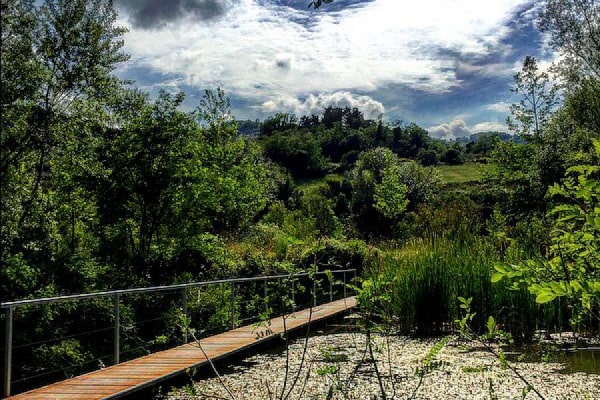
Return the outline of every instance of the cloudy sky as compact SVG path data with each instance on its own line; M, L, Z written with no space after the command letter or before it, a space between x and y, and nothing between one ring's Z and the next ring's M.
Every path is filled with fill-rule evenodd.
M204 90L222 87L231 99L233 114L239 119L264 118L277 112L318 113L326 105L357 106L371 119L383 114L385 120L415 122L428 129L433 136L451 138L483 130L503 130L508 105L514 100L509 92L513 75L526 55L533 55L546 64L552 57L534 26L534 20L543 5L542 1L519 0L338 0L317 10L307 9L309 0L116 0L120 22L131 30L125 37L125 47L132 60L117 70L119 77L135 80L140 88L156 94L160 89L187 92L186 107L193 108L198 104Z

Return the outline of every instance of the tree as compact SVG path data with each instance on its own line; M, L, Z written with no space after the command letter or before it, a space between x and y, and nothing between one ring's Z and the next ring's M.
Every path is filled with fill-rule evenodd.
M374 208L387 218L394 220L398 220L409 204L409 200L406 198L408 187L400 181L399 177L401 176L400 167L396 165L392 165L385 169L383 173L381 182L375 186L374 197Z
M448 149L447 149L441 159L441 161L449 165L455 165L464 164L465 160L465 158L463 153L460 149L453 147Z
M548 188L542 182L539 176L540 171L535 161L537 149L535 144L530 143L524 144L509 142L498 142L491 154L491 165L487 172L487 180L502 199L498 203L504 214L510 217L512 223L526 215L534 213L544 213L546 209L545 195Z
M121 50L123 44L120 38L126 30L115 25L117 15L110 0L48 1L39 6L30 1L8 0L1 3L2 39L0 43L1 65L1 112L0 165L1 211L0 262L4 263L7 256L20 254L25 262L33 262L51 282L54 269L65 263L62 254L73 256L78 247L77 240L85 236L82 221L87 220L90 212L89 197L81 190L72 190L74 186L81 186L80 178L89 172L97 142L94 136L95 127L102 125L113 92L120 84L112 72L117 64L128 58Z
M395 171L397 175L398 181L407 186L406 196L409 201L407 209L414 210L421 205L429 203L435 198L438 192L441 181L440 173L435 168L429 167L424 167L413 161L408 161L399 163L399 168Z
M120 103L115 127L107 132L105 144L99 156L106 172L98 184L98 212L102 231L102 256L119 266L126 279L143 277L159 282L169 279L166 269L189 272L197 276L201 267L201 246L207 234L217 234L247 226L266 205L271 187L263 157L257 145L240 137L235 123L229 112L229 102L222 90L206 93L196 112L186 113L179 110L184 98L183 92L174 96L162 91L156 101L150 101L147 94L136 91L126 93ZM188 265L172 265L181 255L195 252L196 260L190 259ZM130 272L129 266L136 268Z
M104 229L102 248L103 256L111 259L118 265L123 267L134 266L135 270L122 272L136 276L150 276L150 270L158 248L166 249L174 234L181 227L178 213L175 206L186 184L180 170L187 160L194 156L194 143L198 143L200 134L193 117L177 110L185 98L183 94L171 95L161 91L156 102L151 102L146 94L136 91L124 93L117 116L118 128L109 131L100 155L105 173L98 186L98 211L100 224Z
M421 165L426 166L432 166L437 164L438 162L438 156L434 149L421 149L417 154L417 159L420 163Z
M583 80L579 86L570 93L565 102L565 108L568 114L572 119L574 124L596 134L600 133L600 80L590 79Z
M429 146L431 139L428 134L428 132L419 126L413 123L412 123L404 128L405 132L408 136L408 147L401 156L415 158L420 150Z
M315 135L305 129L300 130L290 130L275 133L269 137L263 138L262 143L264 150L266 156L275 162L287 168L295 178L305 178L323 176L327 168L327 164L326 160L323 156L320 144L316 138Z
M352 189L352 209L358 225L366 233L387 233L398 221L405 210L413 210L421 204L431 201L437 190L440 180L439 174L433 168L424 168L415 162L401 162L397 155L387 148L375 148L361 154L354 168L350 174L350 182Z
M239 136L237 126L230 113L229 100L221 88L213 92L207 90L198 110L202 127L201 131L203 140L200 144L195 157L189 159L186 169L193 181L190 187L200 192L189 194L196 200L191 205L193 212L190 216L193 220L210 220L210 229L214 234L247 226L266 205L268 199L271 195L272 185L267 179L268 171L261 149L255 141L247 140Z
M550 302L557 298L567 298L575 311L572 322L577 325L586 314L598 317L597 311L600 304L600 260L598 256L600 252L600 182L594 179L600 169L596 166L578 166L569 169L565 183L553 185L550 191L552 197L558 199L558 204L550 211L549 216L554 220L552 234L552 243L546 258L527 261L519 264L502 264L496 266L496 271L491 280L495 282L505 279L513 282L515 287L524 287L536 297L536 301L541 304ZM595 142L595 148L600 151L600 142Z
M333 128L335 123L342 123L347 112L346 112L344 108L331 106L327 106L323 111L322 122L324 126L328 129Z
M344 125L350 129L359 129L365 124L364 115L359 109L355 107L351 109L347 106L344 110Z
M600 79L600 3L596 0L549 0L539 20L539 27L541 31L550 35L550 44L564 55L564 59L560 63L560 70L567 83L579 83L582 77Z
M489 156L492 151L495 147L500 141L499 135L496 133L487 133L485 134L479 134L474 142L470 142L467 146L467 150L473 154L480 154L484 157Z
M269 136L276 132L280 132L296 128L298 121L296 116L291 114L283 113L278 113L271 117L266 119L261 125L261 135L265 136Z
M514 78L516 87L510 90L521 97L519 103L511 104L510 109L513 118L507 117L507 123L509 129L522 136L538 140L542 132L544 126L548 121L557 104L556 89L551 83L546 72L538 72L538 68L537 63L534 57L527 56L524 61L521 71L515 74Z
M299 125L304 128L311 130L315 128L319 125L319 119L318 115L311 114L313 115L309 116L305 116L307 115L301 117Z
M350 183L352 190L351 206L355 221L361 230L368 233L387 233L395 221L387 216L397 216L396 210L392 210L393 206L402 204L402 199L392 201L394 187L401 187L392 182L394 173L399 164L399 159L391 150L383 148L375 148L361 154L350 174ZM381 187L384 177L387 182ZM402 192L398 193L402 197Z

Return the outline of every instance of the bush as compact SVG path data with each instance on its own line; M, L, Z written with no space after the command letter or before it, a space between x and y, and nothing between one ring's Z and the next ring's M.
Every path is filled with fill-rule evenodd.
M465 158L463 153L459 150L454 148L449 148L444 154L441 159L441 161L449 165L455 165L464 164L465 162Z
M435 151L435 150L430 149L428 150L422 149L418 152L417 157L417 159L421 165L426 166L432 166L437 164L438 162L438 155Z
M320 236L331 236L335 234L339 226L338 220L332 208L333 202L322 194L314 191L313 192L305 194L302 199L302 208L306 215L310 216L314 220L315 226Z
M369 259L368 255L369 250L366 244L360 240L350 240L326 239L318 246L313 246L307 249L303 255L303 265L312 265L315 259L317 260L321 270L328 269L332 270L341 269L357 269L357 276L361 275L366 266Z

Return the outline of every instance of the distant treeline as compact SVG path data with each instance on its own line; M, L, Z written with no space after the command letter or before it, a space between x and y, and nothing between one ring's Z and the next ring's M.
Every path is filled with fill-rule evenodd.
M300 179L319 177L330 171L346 171L352 168L360 153L378 147L388 148L401 158L415 160L426 166L442 163L453 165L461 164L468 160L481 159L489 156L496 143L503 141L524 142L519 138L503 132L485 132L474 134L467 138L460 138L454 141L448 141L432 138L425 129L413 123L387 123L382 120L365 119L363 114L358 108L327 106L320 115L307 115L299 117L285 113L279 113L262 121L243 120L237 121L239 133L244 136L259 139L267 157L288 169L293 176Z

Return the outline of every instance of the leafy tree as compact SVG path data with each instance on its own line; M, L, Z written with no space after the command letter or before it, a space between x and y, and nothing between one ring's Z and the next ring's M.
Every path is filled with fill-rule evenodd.
M440 180L439 174L433 168L424 168L415 162L402 162L391 150L383 148L376 148L361 154L354 168L350 174L350 183L352 187L352 207L353 213L360 229L368 233L387 233L398 221L405 210L409 209L413 210L421 204L429 202L436 193Z
M398 180L407 187L406 196L409 201L408 210L414 210L421 205L429 203L434 199L439 190L441 179L439 172L435 168L429 167L423 167L416 162L412 161L408 161L399 163L399 168L395 170Z
M554 48L562 53L564 57L560 64L560 72L568 84L579 83L583 77L590 77L596 80L600 80L600 3L596 0L549 0L539 20L539 27L542 32L548 33L551 39L550 43Z
M37 7L30 1L2 1L1 82L1 120L0 171L2 228L0 262L20 254L28 262L37 266L47 283L62 275L53 268L59 268L85 246L77 242L89 240L89 229L84 227L93 212L93 204L88 193L81 189L82 177L89 175L94 168L92 160L97 142L93 136L95 127L102 124L111 94L120 84L111 73L117 64L128 58L121 50L123 44L120 38L126 30L115 25L117 15L110 1L48 1Z
M397 220L407 208L409 201L406 197L408 189L409 188L398 179L401 175L400 171L400 167L396 165L392 165L385 169L383 173L381 182L375 186L374 195L374 208L387 218Z
M339 228L339 222L333 210L333 201L317 191L310 191L302 196L302 208L308 216L314 219L315 227L321 236L333 236Z
M297 127L297 117L293 115L285 113L277 113L277 114L265 120L261 125L261 135L265 136L269 136L276 132L281 132L293 129Z
M592 133L600 134L600 80L592 79L584 79L579 86L570 93L565 102L565 108L569 116L574 124L587 130Z
M463 153L460 149L453 147L448 149L444 152L444 153L441 159L441 161L449 165L457 165L462 164L465 162L465 158Z
M429 136L427 131L415 124L411 124L403 128L406 136L406 147L398 149L400 150L398 154L402 157L415 158L420 150L429 148L431 140Z
M386 215L396 215L389 207L402 201L389 200L395 185L390 182L392 174L399 163L398 157L388 149L382 148L376 148L361 154L350 174L350 182L352 189L352 211L359 228L363 231L369 233L386 233L390 229L393 222ZM379 202L376 198L377 187L381 185L385 175L389 175L386 179L387 184L380 188L378 192ZM379 204L378 208L374 207L377 202ZM391 204L388 208L387 201Z
M172 95L162 92L154 103L150 102L147 95L135 90L125 94L118 112L118 121L120 128L108 132L107 139L100 155L106 172L99 186L99 216L101 224L105 229L103 245L105 256L113 259L120 265L133 265L139 269L132 271L135 276L148 276L155 248L166 246L172 235L181 226L173 225L178 219L174 206L184 187L184 180L179 169L193 154L193 141L198 142L199 133L193 117L177 111L184 99L184 94Z
M353 129L358 129L364 125L365 121L363 113L359 109L355 107L351 109L347 106L344 110L344 123L348 128Z
M322 122L326 128L333 128L335 123L342 123L344 119L345 113L345 109L338 107L329 106L324 109L322 118Z
M425 166L429 166L436 165L438 162L438 155L435 150L431 149L425 150L426 149L421 149L417 154L417 159L420 163L421 165Z
M489 156L492 151L498 142L500 142L499 134L483 134L477 136L476 141L468 143L466 147L467 152L474 154L479 154L485 157Z
M313 115L309 116L302 116L300 119L299 125L304 128L311 129L311 130L315 128L319 125L319 119L318 115L311 114Z
M247 226L266 205L273 189L267 179L268 172L261 150L256 142L243 139L237 134L237 127L230 115L229 100L221 89L214 92L206 91L198 111L204 126L201 130L203 142L198 156L190 160L190 172L199 167L199 175L195 177L201 191L207 197L193 196L201 201L195 209L197 220L208 218L212 223L212 230L216 232ZM201 208L200 204L208 204Z
M546 203L544 199L547 188L541 181L538 169L534 159L536 148L534 144L518 144L511 142L498 142L491 155L492 163L488 170L486 179L497 192L498 196L502 199L499 203L503 213L511 218L512 222L524 215L536 212L546 212Z
M547 72L538 72L538 68L537 63L534 57L526 56L521 70L514 77L516 87L510 90L522 97L519 103L511 104L510 109L513 118L507 117L507 123L509 129L522 136L538 140L546 123L548 122L557 103L556 92L555 87L551 85Z
M247 226L266 205L269 197L268 189L276 189L268 184L266 168L258 146L241 138L229 113L228 100L221 90L206 93L197 112L185 113L178 110L184 99L184 94L170 95L162 91L156 101L151 102L145 94L136 91L127 93L119 104L117 124L120 128L110 130L100 156L106 173L99 185L99 212L100 224L104 229L102 243L102 255L122 267L133 266L136 270L122 272L159 281L165 280L165 269L172 268L179 270L189 268L188 272L198 274L203 255L198 253L195 260L187 256L186 265L172 266L173 260L181 259L181 254L201 251L207 233L219 233Z
M287 168L295 178L305 178L322 176L327 169L327 164L322 152L320 144L315 135L308 131L304 130L290 130L283 132L277 132L261 141L266 156L275 162Z
M549 214L554 220L552 235L552 242L546 259L529 260L521 264L497 265L493 281L508 279L517 287L523 286L536 296L536 301L543 304L561 297L569 299L576 310L574 323L579 323L584 315L589 314L595 315L600 305L600 272L598 268L600 249L600 207L600 183L594 178L600 171L597 166L577 166L569 169L568 176L563 185L555 184L550 191L551 196L558 199L560 203L551 210ZM600 150L600 144L596 142L595 147Z

